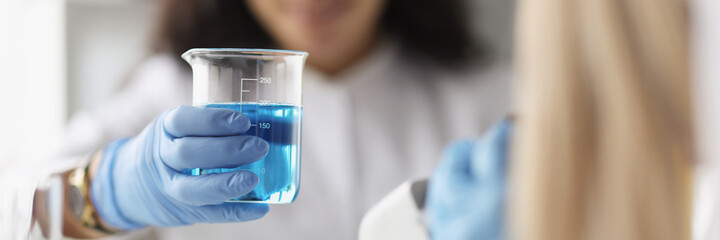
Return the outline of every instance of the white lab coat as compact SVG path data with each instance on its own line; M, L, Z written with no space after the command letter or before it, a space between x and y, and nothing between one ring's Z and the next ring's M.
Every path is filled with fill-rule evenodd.
M387 40L381 43L366 57L350 69L330 78L308 67L304 73L301 178L300 192L295 202L287 205L271 205L269 214L258 221L226 224L202 224L175 228L155 229L154 234L163 239L355 239L361 218L368 208L395 187L407 179L428 177L440 157L443 147L452 139L477 136L493 123L497 122L507 115L510 104L510 75L509 64L497 64L459 72L444 71L427 63L410 59L400 53L396 42ZM137 71L132 80L125 89L93 111L77 113L69 125L66 154L75 154L90 151L113 139L135 135L159 113L182 104L191 105L191 78L189 67L178 61L178 56L158 55L148 59Z

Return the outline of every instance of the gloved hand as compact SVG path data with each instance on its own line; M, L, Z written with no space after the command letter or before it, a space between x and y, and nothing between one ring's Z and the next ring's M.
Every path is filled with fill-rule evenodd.
M493 128L480 139L456 142L447 148L442 161L437 167L430 179L428 188L426 210L429 230L432 239L439 240L451 239L455 240L466 239L480 240L485 239L499 240L505 238L504 223L507 143L511 128L511 124L508 120Z
M97 172L91 183L90 197L101 218L112 227L123 230L130 230L148 226L172 226L187 225L200 222L214 223L247 221L257 219L265 215L268 210L267 204L231 203L224 203L224 201L241 196L251 191L258 183L259 177L250 171L241 171L195 176L182 174L181 170L193 168L230 168L260 160L268 153L269 144L260 137L241 135L251 127L249 119L235 110L182 106L161 114L136 137L113 142L106 146Z

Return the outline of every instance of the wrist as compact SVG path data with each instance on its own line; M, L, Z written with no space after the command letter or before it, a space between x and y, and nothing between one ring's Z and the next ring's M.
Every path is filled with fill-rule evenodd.
M103 151L102 149L92 154L94 155L91 155L90 161L87 168L88 179L89 179L91 183L97 173L98 168L103 155Z
M96 208L102 222L106 226L112 229L119 229L124 231L137 229L145 227L145 225L138 223L127 218L122 212L117 203L116 188L119 184L115 182L119 176L115 176L116 162L116 158L123 145L127 143L129 139L121 139L112 142L107 145L101 154L91 164L89 168L91 173L90 174L92 180L90 184L90 200Z
M96 153L85 158L90 162L71 171L64 175L67 185L67 193L68 206L73 217L75 225L86 230L74 231L75 232L84 232L86 236L97 236L113 234L117 232L102 225L96 210L90 200L89 194L90 183L89 168L92 164L94 156L99 155ZM75 227L74 229L78 230L79 228Z
M86 172L89 184L90 182L91 184L97 173L103 154L104 150L99 150L91 156L90 162L88 164L87 170ZM116 233L122 231L111 226L102 219L102 217L98 217L96 220L98 225L103 229L109 230L108 232ZM93 202L91 197L89 197L90 202L96 210L97 206Z

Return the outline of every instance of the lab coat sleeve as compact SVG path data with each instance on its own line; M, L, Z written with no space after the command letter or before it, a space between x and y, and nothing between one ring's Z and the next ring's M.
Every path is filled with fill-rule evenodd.
M149 58L140 65L123 88L107 100L99 104L93 110L81 110L75 113L68 124L59 156L69 156L87 153L100 148L109 142L117 138L133 136L140 132L144 126L154 119L156 115L167 109L190 102L191 82L190 70L168 55L157 55Z

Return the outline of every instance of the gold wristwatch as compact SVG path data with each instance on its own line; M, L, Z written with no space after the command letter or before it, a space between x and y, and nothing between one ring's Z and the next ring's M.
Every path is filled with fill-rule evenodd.
M68 176L67 181L69 184L67 195L68 204L74 217L84 226L101 232L107 234L115 234L118 232L103 226L100 221L100 218L89 197L90 187L90 180L88 174L89 163L84 167L80 167L72 171Z

